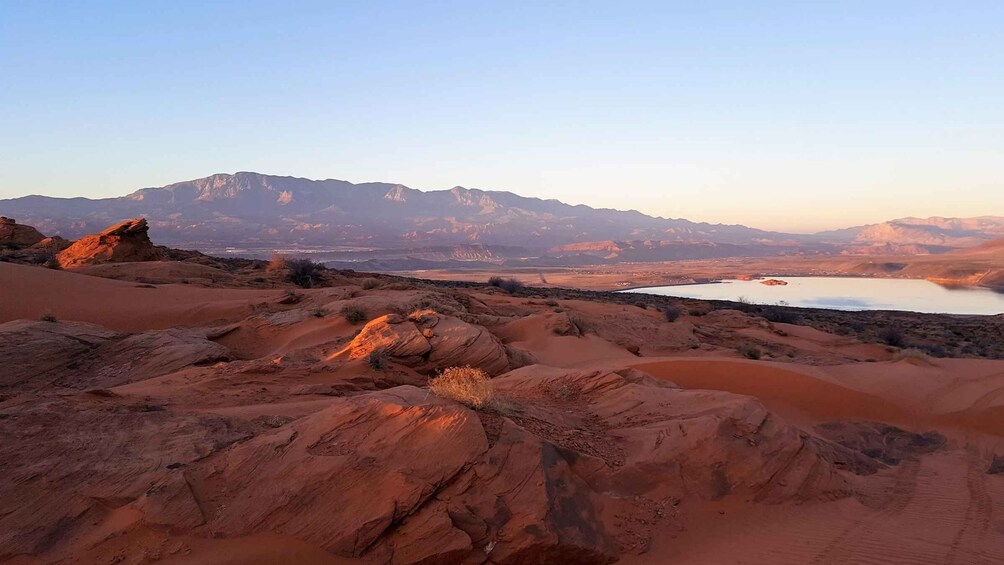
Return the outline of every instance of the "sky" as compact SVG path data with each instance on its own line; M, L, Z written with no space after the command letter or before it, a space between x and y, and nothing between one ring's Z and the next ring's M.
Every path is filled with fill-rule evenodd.
M911 216L1004 214L1004 2L885 1L737 2L502 2L275 2L241 1L102 2L0 0L0 198L34 195L106 197L223 172L249 171L314 178L394 182L425 190L464 186L715 223L740 223L764 229L807 232Z

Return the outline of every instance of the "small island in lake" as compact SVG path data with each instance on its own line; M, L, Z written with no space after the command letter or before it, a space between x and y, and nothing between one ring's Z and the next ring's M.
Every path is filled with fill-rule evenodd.
M789 284L786 281L777 279L768 279L761 281L761 284L771 286L784 286Z

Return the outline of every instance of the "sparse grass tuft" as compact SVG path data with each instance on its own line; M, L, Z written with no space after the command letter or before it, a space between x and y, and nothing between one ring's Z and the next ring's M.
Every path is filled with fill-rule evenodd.
M490 377L483 370L467 366L447 368L438 376L429 381L429 388L432 393L440 397L459 402L473 409L482 409L489 408L493 397L493 387Z
M366 278L361 283L361 288L364 290L369 290L377 288L381 285L380 281L374 278Z

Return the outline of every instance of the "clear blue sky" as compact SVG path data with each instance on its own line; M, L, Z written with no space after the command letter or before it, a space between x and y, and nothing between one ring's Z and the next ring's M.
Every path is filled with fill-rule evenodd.
M110 196L221 172L244 170L361 182L381 179L427 190L463 185L703 221L741 223L763 228L808 231L912 215L1004 215L1004 2L594 2L56 2L0 0L0 198L28 194Z

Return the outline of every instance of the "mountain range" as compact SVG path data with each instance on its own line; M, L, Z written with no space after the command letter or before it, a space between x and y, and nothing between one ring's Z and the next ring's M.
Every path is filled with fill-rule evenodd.
M637 211L619 211L520 196L514 193L455 187L449 190L421 191L398 184L377 182L356 184L340 180L319 180L243 172L211 176L154 188L144 188L122 197L97 199L32 196L0 200L0 213L48 234L74 239L128 218L147 217L157 241L174 246L210 250L235 247L258 251L276 248L322 248L352 261L382 255L432 256L462 261L544 257L555 259L584 256L608 260L655 260L733 256L757 256L798 253L868 253L872 252L935 253L975 245L1004 236L1004 217L904 219L807 235L766 231L739 225L712 224L649 216Z

